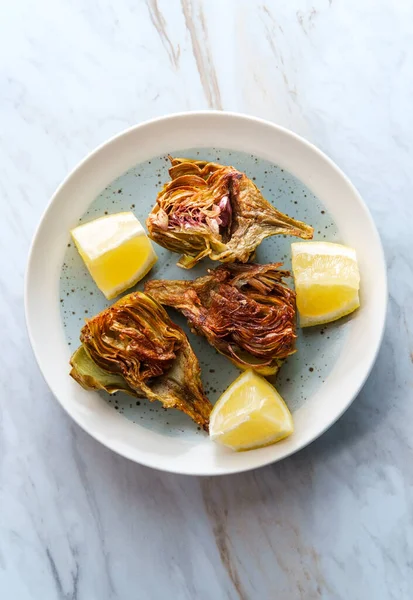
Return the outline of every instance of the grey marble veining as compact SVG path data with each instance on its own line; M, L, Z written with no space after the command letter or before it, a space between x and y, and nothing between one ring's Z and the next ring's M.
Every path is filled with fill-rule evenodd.
M0 310L3 338L0 409L0 597L5 600L184 599L264 599L411 600L413 587L413 462L412 439L413 405L413 262L410 237L413 220L413 109L413 4L388 0L305 0L260 2L252 0L95 0L15 1L4 4L0 24L0 152L1 228ZM187 478L150 471L115 455L84 434L62 411L44 383L29 346L24 324L22 283L29 243L45 205L57 185L85 154L110 136L139 121L169 112L203 108L236 110L271 119L298 132L317 144L342 167L362 193L381 232L388 264L390 301L384 342L372 374L356 401L335 426L309 447L281 463L251 473L225 478Z

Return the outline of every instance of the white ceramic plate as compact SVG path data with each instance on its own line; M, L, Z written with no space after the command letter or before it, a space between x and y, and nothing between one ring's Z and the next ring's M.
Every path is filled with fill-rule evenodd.
M314 440L338 419L358 393L374 363L383 333L387 296L385 262L379 237L366 206L348 179L327 157L311 144L289 131L265 121L237 114L214 112L199 112L173 115L141 124L126 131L99 147L76 168L56 191L43 217L33 241L27 269L25 299L28 330L38 364L50 388L63 407L80 426L103 444L122 455L144 465L177 473L209 475L239 472L265 465L288 456ZM253 177L265 196L281 210L314 225L316 239L338 240L356 248L361 274L361 308L348 319L320 329L314 328L301 334L297 354L283 367L277 385L292 409L295 425L294 435L274 446L242 453L235 453L211 443L206 435L197 431L188 418L177 411L168 411L167 415L145 402L132 404L129 398L110 399L84 390L69 377L68 361L76 343L85 312L93 314L108 304L95 287L70 242L69 230L81 220L109 212L133 209L143 222L154 201L161 181L167 180L167 166L164 159L167 153L196 156L230 162ZM205 385L213 401L238 372L224 358L217 356L203 339L191 335L190 339L201 363ZM283 260L289 266L289 245L295 239L279 237L264 241L258 253L259 262ZM178 257L157 247L160 259L152 276L170 278L194 277L199 271L182 272L174 266ZM182 320L172 312L171 317L182 325Z

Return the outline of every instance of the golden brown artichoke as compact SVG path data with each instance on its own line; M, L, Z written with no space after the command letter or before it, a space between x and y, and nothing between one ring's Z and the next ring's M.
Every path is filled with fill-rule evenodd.
M234 167L183 158L170 158L172 165L169 171L172 181L166 184L158 195L156 204L146 221L150 237L160 245L174 252L184 254L177 265L186 268L191 268L204 257L226 263L249 261L260 243L267 237L279 234L291 235L307 239L312 238L313 228L280 212L265 200L258 188L245 174L238 171Z
M198 424L207 430L212 407L202 388L199 363L184 332L172 322L163 308L151 298L139 291L128 295L86 322L81 331L80 339L82 344L71 358L71 376L86 389L104 390L111 394L117 391L122 391L137 397L147 397L150 401L159 400L165 408L176 408L187 414Z
M206 337L209 343L240 368L252 368L264 375L269 375L277 372L284 359L295 351L296 332L295 293L284 284L283 280L290 272L277 269L282 263L264 265L235 263L230 265L224 265L209 271L209 275L190 281L169 281L157 280L149 281L145 287L145 292L162 304L173 307L183 313L194 332Z

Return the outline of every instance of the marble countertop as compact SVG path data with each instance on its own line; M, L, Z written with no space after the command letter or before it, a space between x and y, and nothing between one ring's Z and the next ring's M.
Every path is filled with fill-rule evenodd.
M4 4L0 26L0 146L1 228L0 309L3 339L0 410L0 597L5 600L199 599L204 600L386 599L411 600L413 585L413 460L412 441L413 405L413 257L411 246L413 175L413 3L389 0L266 0L89 0L18 0ZM390 301L384 341L374 370L356 401L336 425L311 446L283 462L254 472L223 478L191 478L152 471L121 458L94 441L71 421L53 398L41 376L28 343L23 312L23 278L30 240L51 193L77 162L105 139L140 121L170 112L208 108L240 111L273 120L308 138L322 149L350 176L369 206L382 236L388 265Z

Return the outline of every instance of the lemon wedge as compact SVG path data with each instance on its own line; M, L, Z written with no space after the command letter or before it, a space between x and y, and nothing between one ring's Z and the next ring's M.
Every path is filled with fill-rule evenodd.
M355 249L339 244L324 242L292 243L292 266L297 296L297 306L300 317L300 325L304 327L323 324L336 320L351 313L360 306L359 293L360 278Z
M273 444L292 434L294 430L292 416L285 402L273 386L265 379L250 369L240 375L227 389L215 404L210 416L210 435L211 439L235 450L247 450Z
M102 217L74 228L71 232L72 237L78 250L98 288L103 292L107 299L113 298L134 285L148 273L157 260L153 247L142 225L132 212L124 212Z

